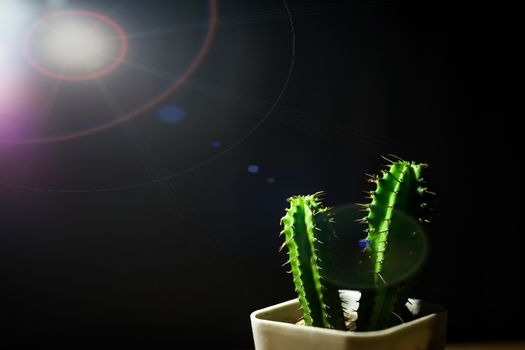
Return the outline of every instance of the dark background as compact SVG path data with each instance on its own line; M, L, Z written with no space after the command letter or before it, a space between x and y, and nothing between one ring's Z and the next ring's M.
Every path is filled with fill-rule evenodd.
M430 163L428 175L438 197L433 223L428 233L432 250L414 295L449 307L449 341L474 341L523 338L520 317L525 310L521 298L521 229L519 207L512 204L521 191L521 177L515 166L521 161L516 138L521 132L509 121L518 117L513 92L519 75L517 51L519 44L515 11L497 3L390 1L289 1L297 41L293 71L281 101L263 124L238 145L206 164L163 181L117 190L71 191L67 188L97 187L89 181L102 176L109 185L137 183L135 174L124 175L111 169L119 167L119 147L135 150L129 143L116 146L113 140L122 138L122 126L83 139L38 146L39 166L47 159L68 159L66 168L47 178L44 187L0 185L0 296L1 342L90 344L163 343L179 344L189 340L199 345L210 343L227 348L251 348L250 312L294 297L292 281L281 266L286 257L279 253L279 223L289 195L326 190L326 204L340 205L362 201L362 191L368 188L363 173L378 171L384 162L379 156L392 153L407 159ZM244 102L243 93L260 101L275 100L280 84L251 82L252 91L244 91L235 78L223 82L218 67L228 59L227 47L251 49L252 40L266 42L268 54L291 59L290 25L283 4L278 1L219 1L219 29L209 53L194 78L242 95L233 101L231 113L264 115L271 105ZM259 69L264 76L286 77L287 65L272 65L263 51L255 53L261 59L238 69ZM235 14L242 18L246 11L261 11L260 20L220 27L221 18ZM146 161L142 175L150 180L170 176ZM37 180L39 167L29 162L24 164ZM130 122L138 127L149 120L147 115ZM261 167L257 174L246 172L251 163ZM8 146L35 152L34 146ZM101 160L97 156L104 152L115 153ZM145 131L145 139L154 142L155 137ZM158 157L170 159L167 150Z

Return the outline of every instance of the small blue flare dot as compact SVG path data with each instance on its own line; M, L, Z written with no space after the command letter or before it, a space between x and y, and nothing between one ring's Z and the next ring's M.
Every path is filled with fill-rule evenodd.
M249 165L247 169L249 173L255 173L259 172L259 166L254 164L250 165Z
M221 145L222 144L218 141L213 141L211 144L213 148L219 148Z
M363 249L369 248L371 244L370 245L370 241L366 238L364 238L358 241L358 246Z
M174 105L167 105L162 107L158 111L158 116L160 120L168 124L174 124L182 122L186 116L186 110L181 107Z

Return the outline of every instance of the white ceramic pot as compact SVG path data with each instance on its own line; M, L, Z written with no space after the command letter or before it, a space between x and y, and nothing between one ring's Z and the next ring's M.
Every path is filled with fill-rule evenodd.
M306 326L295 324L301 316L301 312L298 299L285 302L253 312L250 317L256 350L392 350L443 350L445 346L447 312L442 307L421 301L421 312L422 316L416 319L384 330L365 332L350 332Z

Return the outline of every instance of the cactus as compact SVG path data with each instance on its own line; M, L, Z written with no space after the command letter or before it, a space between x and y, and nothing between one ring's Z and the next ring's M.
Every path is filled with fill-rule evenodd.
M290 206L282 220L283 228L281 232L285 237L285 241L281 249L287 246L289 259L287 263L291 264L291 271L303 314L305 325L346 330L341 302L338 289L326 278L326 274L331 268L329 252L334 232L332 226L330 209L322 206L320 199L321 192L307 196L296 196L289 198Z
M427 164L418 164L399 159L391 162L381 176L369 176L371 182L377 186L370 193L371 203L361 205L368 214L361 221L367 225L367 238L358 242L370 259L373 285L369 290L362 290L358 311L357 330L362 331L382 329L403 321L401 317L407 300L408 285L406 281L388 284L382 276L384 264L389 263L388 256L389 241L395 240L401 230L405 229L401 223L403 215L427 222L423 216L427 209L427 194L434 194L428 191L424 184L422 173ZM280 249L287 247L291 271L303 314L304 323L309 326L346 330L344 313L338 287L330 277L335 275L331 257L331 249L335 233L333 227L332 209L323 206L320 192L310 195L289 197L290 206L281 220L285 241Z
M372 265L373 280L374 288L362 292L359 306L357 328L364 331L382 329L403 321L400 316L408 299L406 282L387 284L381 273L386 260L388 262L388 253L389 240L393 240L400 236L400 230L406 229L402 223L404 219L400 216L405 215L423 221L428 221L422 217L427 207L426 196L428 192L423 182L422 170L427 164L417 164L413 162L399 161L391 161L389 167L383 171L381 176L371 176L369 181L375 184L376 188L370 192L371 203L362 205L369 214L361 220L368 226L366 239L368 243L364 250L370 258Z

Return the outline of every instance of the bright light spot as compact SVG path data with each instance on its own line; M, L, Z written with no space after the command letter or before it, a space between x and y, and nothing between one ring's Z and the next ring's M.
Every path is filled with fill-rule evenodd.
M22 4L20 0L0 0L0 43L7 37L11 35L22 27L24 26L25 22L30 14L29 9Z
M0 70L3 64L5 64L5 63L7 59L7 48L2 46L0 46Z
M110 42L106 38L106 34L101 30L96 27L96 24L79 21L68 21L54 25L48 32L44 39L45 45L45 52L50 60L58 66L65 66L72 69L93 70L99 69L112 60Z
M124 60L127 53L128 43L125 32L118 23L102 14L84 10L65 10L49 14L36 20L27 30L23 45L23 51L30 65L44 75L57 79L72 81L91 80L99 78L115 70Z
M25 27L32 13L32 9L26 6L19 0L0 0L0 56L6 57L8 55L13 55L14 50L19 42L20 38L19 35Z
M27 4L19 0L0 0L0 131L4 130L7 123L11 122L10 118L23 104L23 98L25 95L24 79L20 73L21 69L18 64L20 60L19 55L19 51L21 35L28 24L33 11Z

